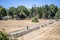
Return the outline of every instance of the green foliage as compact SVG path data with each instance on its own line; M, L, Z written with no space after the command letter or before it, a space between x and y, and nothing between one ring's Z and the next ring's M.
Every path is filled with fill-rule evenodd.
M32 13L31 9L28 9L29 16L28 14L29 18L31 18L33 16Z
M56 19L60 19L60 9L56 12L55 17Z
M17 15L17 9L14 7L10 7L8 11L9 11L9 15L13 17L16 15Z
M0 16L6 16L7 13L6 12L5 7L4 9L1 5L0 7Z
M0 31L0 40L9 40L9 39L8 35L4 32Z
M32 20L32 22L36 22L34 23L39 22L37 18L35 17L33 17Z
M1 6L0 7L0 16L4 16L9 15L7 16L12 16L12 18L16 18L14 17L22 19L30 17L28 18L36 17L37 18L50 19L54 19L54 18L57 14L58 13L57 10L58 12L58 7L56 5L52 4L49 5L39 6L38 7L35 5L33 5L33 7L29 9L28 10L25 6L21 5L23 6L18 6L17 8L13 7L11 7L8 9L6 9ZM58 17L59 16L57 16L57 17Z
M56 11L57 13L56 9L57 11L57 6L54 5L54 4L50 4L52 5L49 5L50 17L50 18L54 18Z
M26 7L22 6L18 6L17 8L18 12L18 15L21 19L27 17L28 15L28 11Z

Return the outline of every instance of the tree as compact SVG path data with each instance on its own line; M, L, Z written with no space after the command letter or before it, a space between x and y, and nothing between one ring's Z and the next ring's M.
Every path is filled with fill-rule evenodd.
M36 22L34 23L39 22L38 19L38 13L36 5L34 5L31 10L32 12L33 17L32 18L32 22Z
M55 17L56 19L60 19L60 9L56 12Z
M49 12L49 6L47 5L43 6L42 7L42 17L45 19L47 19L49 15L48 10Z
M9 15L13 17L17 16L17 9L14 7L10 7L8 11L9 11Z
M28 15L28 11L26 7L22 6L18 6L17 8L18 12L18 16L22 19L27 17Z
M31 18L32 18L33 14L32 16L32 12L31 9L28 9L28 13L29 13L28 17Z
M33 7L31 9L32 17L34 17L39 18L38 11L38 7L35 6L37 5L33 5Z
M38 17L41 18L42 18L43 14L42 13L42 7L38 7L37 9L38 13Z
M52 4L50 5L49 5L50 17L50 18L54 18L55 14L58 10L57 6L53 4Z
M31 8L32 14L34 16L36 16L37 12L37 8L35 6Z
M47 5L45 5L45 18L48 19L49 17L49 6Z
M57 6L53 4L41 6L38 6L38 7L34 4L31 9L27 9L26 7L22 5L23 6L18 6L17 8L13 7L11 7L8 9L6 9L1 6L0 7L0 16L5 16L8 15L12 16L12 18L13 18L17 17L18 19L21 18L22 19L26 18L30 17L28 18L36 17L38 20L38 18L49 19L53 19L55 17L57 10L58 12L58 7ZM1 18L2 17L0 17L0 18Z
M7 15L6 11L4 7L0 6L0 16L6 16Z

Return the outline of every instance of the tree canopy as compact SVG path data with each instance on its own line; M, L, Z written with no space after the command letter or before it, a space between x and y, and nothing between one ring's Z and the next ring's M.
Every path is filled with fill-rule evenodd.
M56 19L60 19L60 9L56 12L55 17Z
M0 6L0 16L6 16L7 15L6 11L4 7Z
M35 17L41 19L39 18L48 19L53 19L57 17L60 18L58 17L60 12L58 7L56 5L52 4L49 5L44 5L36 7L38 6L35 5L31 7L33 8L29 8L31 9L25 7L25 6L22 5L17 7L18 8L12 7L8 8L10 9L5 9L4 7L0 6L0 16L4 16L3 17L7 15L7 14L11 16L12 16L13 19L14 17L23 19L28 17L31 18ZM7 12L8 12L9 13L7 13Z

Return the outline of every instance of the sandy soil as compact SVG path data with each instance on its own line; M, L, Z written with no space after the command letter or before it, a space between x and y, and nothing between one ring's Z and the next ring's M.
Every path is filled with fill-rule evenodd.
M50 20L39 20L39 23L34 23L30 21L32 20L0 20L0 30L3 29L7 30L5 31L7 32L11 32L16 30L20 30L21 29L26 28L27 24L29 27L37 25L41 23L48 22Z
M52 27L51 25L44 27L41 28L37 30L31 32L27 34L17 38L19 40L60 40L60 20L59 22L52 24ZM27 24L29 27L33 26L38 25L42 23L47 23L52 20L39 20L39 23L34 23L30 21L32 20L6 20L8 21L4 20L0 20L0 31L3 27L4 28L6 32L11 32L16 30L20 30L21 29L26 28Z
M41 28L40 29L29 33L25 35L18 38L18 40L60 40L60 22L56 22L58 23L54 23L51 27L51 25L48 27L49 26Z

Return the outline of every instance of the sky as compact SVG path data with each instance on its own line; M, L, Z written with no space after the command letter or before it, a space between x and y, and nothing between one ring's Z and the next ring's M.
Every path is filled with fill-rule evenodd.
M0 0L0 6L2 6L6 8L13 7L17 7L23 5L28 8L31 8L35 3L36 6L40 6L48 4L48 5L53 4L58 5L56 6L60 7L60 0Z

